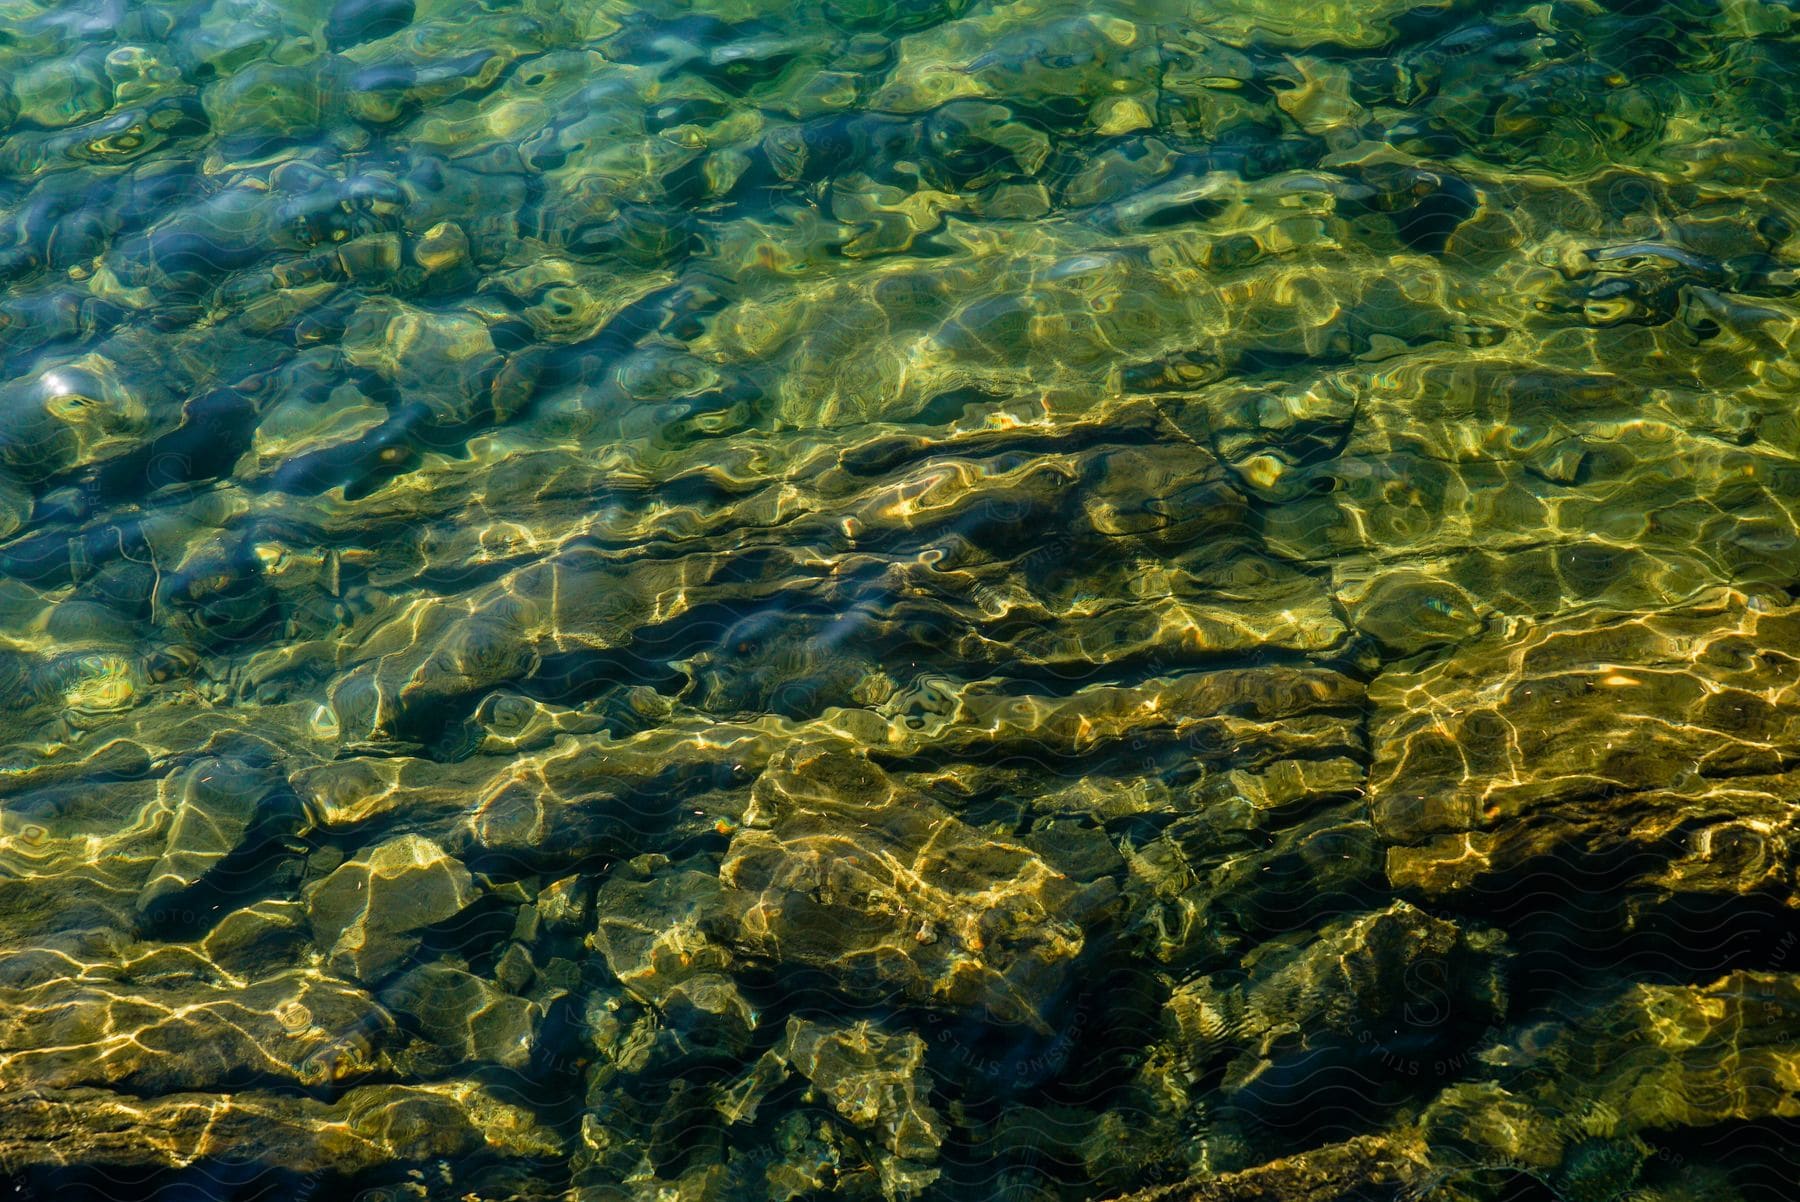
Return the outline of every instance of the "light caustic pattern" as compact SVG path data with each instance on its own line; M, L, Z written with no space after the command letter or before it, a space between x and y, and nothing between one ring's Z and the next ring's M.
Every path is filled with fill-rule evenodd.
M1786 1202L1800 1173L1800 971L1794 843L1800 788L1800 186L1800 11L1782 0L485 0L0 0L0 1165L22 1197L618 1200L1354 1199Z

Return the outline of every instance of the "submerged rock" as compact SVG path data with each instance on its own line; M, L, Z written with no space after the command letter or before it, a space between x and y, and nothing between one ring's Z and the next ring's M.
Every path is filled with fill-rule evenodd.
M476 1082L455 1080L419 1085L370 1085L353 1088L331 1102L270 1092L244 1091L229 1094L177 1093L154 1099L96 1089L7 1091L0 1107L3 1146L10 1162L23 1171L67 1165L55 1139L70 1128L84 1131L86 1163L118 1172L184 1168L197 1163L225 1161L285 1172L355 1174L393 1162L475 1154L528 1158L558 1154L559 1141L526 1110Z
M0 385L0 465L17 480L34 483L78 464L91 463L126 451L147 429L150 419L144 398L121 373L119 366L95 352L72 359L45 361L31 373Z
M838 1114L857 1127L871 1130L898 1164L883 1164L883 1177L889 1191L907 1193L930 1182L936 1174L921 1172L905 1163L934 1161L945 1134L945 1123L929 1102L930 1078L922 1068L926 1047L922 1038L910 1032L890 1036L866 1021L850 1025L816 1023L791 1017L778 1053L801 1075L811 1082Z
M328 14L325 29L328 45L337 50L396 33L413 20L415 13L414 0L338 0Z
M1386 673L1372 690L1377 757L1371 771L1371 803L1377 827L1392 841L1388 868L1395 882L1441 895L1524 884L1526 867L1556 856L1602 860L1638 859L1639 888L1724 895L1761 891L1786 899L1792 886L1782 868L1790 824L1779 801L1800 728L1780 701L1800 680L1800 612L1725 594L1689 607L1643 616L1599 613L1523 627L1510 638L1481 641L1412 673Z
M1795 33L1791 6L1359 0L455 3L384 0L32 3L6 6L0 72L0 1159L30 1196L327 1189L364 1197L708 1201L1097 1197L1650 1201L1780 1196L1794 1172L1792 941L1800 683Z
M222 861L238 850L268 792L266 775L240 760L218 758L200 761L181 778L167 846L138 898L138 911L154 918L158 903L195 885Z
M260 975L296 961L310 944L310 930L303 905L299 900L283 898L263 901L229 912L220 919L199 943L200 951L223 971L241 975Z
M1243 1052L1226 1074L1226 1089L1242 1089L1274 1060L1330 1038L1350 1037L1377 1060L1382 1045L1400 1035L1453 1037L1459 1028L1473 1035L1507 1011L1502 973L1504 942L1498 931L1466 931L1453 922L1433 917L1402 901L1380 912L1325 926L1310 943L1271 942L1246 955L1241 969L1206 977L1178 988L1167 1005L1178 1054L1200 1065L1219 1053Z
M741 1055L749 1047L760 1017L729 974L741 965L728 946L709 932L722 930L728 913L717 878L697 872L661 873L643 880L632 865L603 884L594 899L601 921L590 943L604 954L608 967L632 995L656 1007L681 1049L701 1054Z
M1434 1182L1425 1141L1415 1132L1401 1131L1388 1135L1365 1136L1326 1145L1245 1170L1120 1195L1114 1202L1258 1202L1277 1197L1286 1202L1336 1202L1372 1191L1397 1193Z
M1792 1117L1800 1111L1789 1023L1800 1004L1800 978L1785 973L1737 971L1704 985L1633 984L1569 1021L1552 1019L1498 1039L1480 1051L1480 1060L1494 1067L1512 1093L1546 1116L1587 1116L1573 1131L1562 1121L1571 1156L1585 1137L1619 1138L1681 1128L1707 1128L1730 1122Z
M1111 881L1075 882L1024 846L988 836L899 785L864 758L815 754L769 769L758 783L754 812L734 840L719 870L736 926L725 937L749 957L824 972L836 987L861 1000L898 1000L984 1015L987 1020L1049 1030L1047 1016L1063 999L1090 932L1101 923L1116 892Z
M178 971L162 977L141 968L135 976L95 973L92 982L58 975L27 987L0 988L0 1076L9 1091L104 1086L143 1096L187 1090L227 1089L265 1078L306 1086L346 1083L391 1066L392 1017L368 995L345 982L296 969L248 982L225 983L197 972L196 956L163 957Z
M431 963L413 969L383 987L379 996L386 1007L414 1022L423 1037L446 1065L488 1062L519 1069L529 1063L534 1050L536 1028L542 1016L539 1007L483 979L443 963Z
M422 929L453 917L470 905L477 895L470 872L430 840L410 834L385 842L334 869L328 876L306 887L303 894L312 930L333 969L365 981L376 981L403 964L416 948Z

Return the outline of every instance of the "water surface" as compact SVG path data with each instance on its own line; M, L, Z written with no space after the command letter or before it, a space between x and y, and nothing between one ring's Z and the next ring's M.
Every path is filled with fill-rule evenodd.
M1408 1199L1414 1202L1742 1202L1793 1197L1800 1097L1795 821L1800 794L1800 187L1796 187L1800 12L1781 0L1014 0L200 0L0 1L0 1166L25 1198L752 1200Z

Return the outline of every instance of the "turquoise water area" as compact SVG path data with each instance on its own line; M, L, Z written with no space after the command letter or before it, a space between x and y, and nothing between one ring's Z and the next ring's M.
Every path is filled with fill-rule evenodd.
M1800 1192L1800 323L1800 9L1784 0L0 0L0 1177L19 1199L553 1202L1787 1202Z

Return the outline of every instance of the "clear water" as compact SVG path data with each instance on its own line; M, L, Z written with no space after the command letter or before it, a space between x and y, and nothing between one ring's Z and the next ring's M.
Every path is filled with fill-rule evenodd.
M0 1161L18 1197L133 1199L1371 1199L1745 1202L1793 1197L1800 1097L1800 925L1795 916L1800 690L1800 189L1796 185L1800 11L1779 0L1083 0L0 2Z

